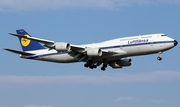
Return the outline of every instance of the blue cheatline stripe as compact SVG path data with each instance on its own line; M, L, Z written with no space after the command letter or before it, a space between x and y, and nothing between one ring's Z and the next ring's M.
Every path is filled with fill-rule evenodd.
M155 44L168 43L174 43L174 41L161 41L157 42L149 42L145 43L133 44L119 45L113 46L103 47L98 48L100 49L111 49L115 48L126 47L137 46L144 45ZM61 54L67 54L71 51L66 51L66 52L52 53L41 55L34 56L28 57L26 58L29 59L35 59L39 57L46 56L56 55Z
M39 57L46 56L56 55L61 54L65 54L69 53L68 50L67 52L63 52L53 53L46 54L33 56L29 57L26 58L28 59L35 59Z

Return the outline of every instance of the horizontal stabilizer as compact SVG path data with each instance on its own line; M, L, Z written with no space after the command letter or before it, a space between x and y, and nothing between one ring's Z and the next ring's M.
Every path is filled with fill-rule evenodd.
M3 49L13 53L18 54L24 55L27 56L31 56L36 54L25 52L16 50L5 48Z

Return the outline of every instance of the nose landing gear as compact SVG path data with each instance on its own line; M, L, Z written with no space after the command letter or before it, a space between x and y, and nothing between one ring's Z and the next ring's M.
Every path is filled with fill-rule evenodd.
M162 57L157 57L157 58L160 62L162 59Z
M157 60L161 61L162 59L161 55L162 53L163 52L159 52L158 55Z

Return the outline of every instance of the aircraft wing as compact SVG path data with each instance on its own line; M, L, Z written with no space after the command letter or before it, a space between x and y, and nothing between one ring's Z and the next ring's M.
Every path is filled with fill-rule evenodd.
M29 56L35 55L36 54L25 52L16 50L5 48L3 49L9 51L13 53L22 55Z
M43 39L32 37L25 36L20 34L16 34L10 33L8 34L18 37L25 38L39 42L45 44L54 44L56 42L52 41Z
M53 48L55 45L55 43L59 43L54 41L48 40L44 40L46 39L37 38L28 36L20 35L22 34L18 34L8 33L11 35L18 37L25 38L39 42L43 44L44 44L44 46L49 48L52 49L53 49ZM78 56L81 54L81 55L88 50L85 49L90 48L92 47L87 47L81 46L70 44L71 48L70 47L71 53L69 54L73 54L71 55L75 57ZM107 55L118 54L126 54L126 52L124 51L108 51L103 49L101 50L103 54L103 55ZM79 59L84 59L86 56L86 58L89 57L84 54L82 58ZM78 52L78 55L77 54Z
M43 44L45 44L43 45L49 48L53 47L56 42L54 41L42 39L33 37L30 37L18 34L8 33L11 35L18 37L25 38L39 42ZM85 47L78 46L76 45L72 45L71 43L71 50L77 51L81 51L85 49Z

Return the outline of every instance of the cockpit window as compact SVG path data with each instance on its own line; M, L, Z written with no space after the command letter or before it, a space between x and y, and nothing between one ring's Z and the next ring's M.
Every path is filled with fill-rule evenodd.
M163 36L167 36L165 35L160 35Z

